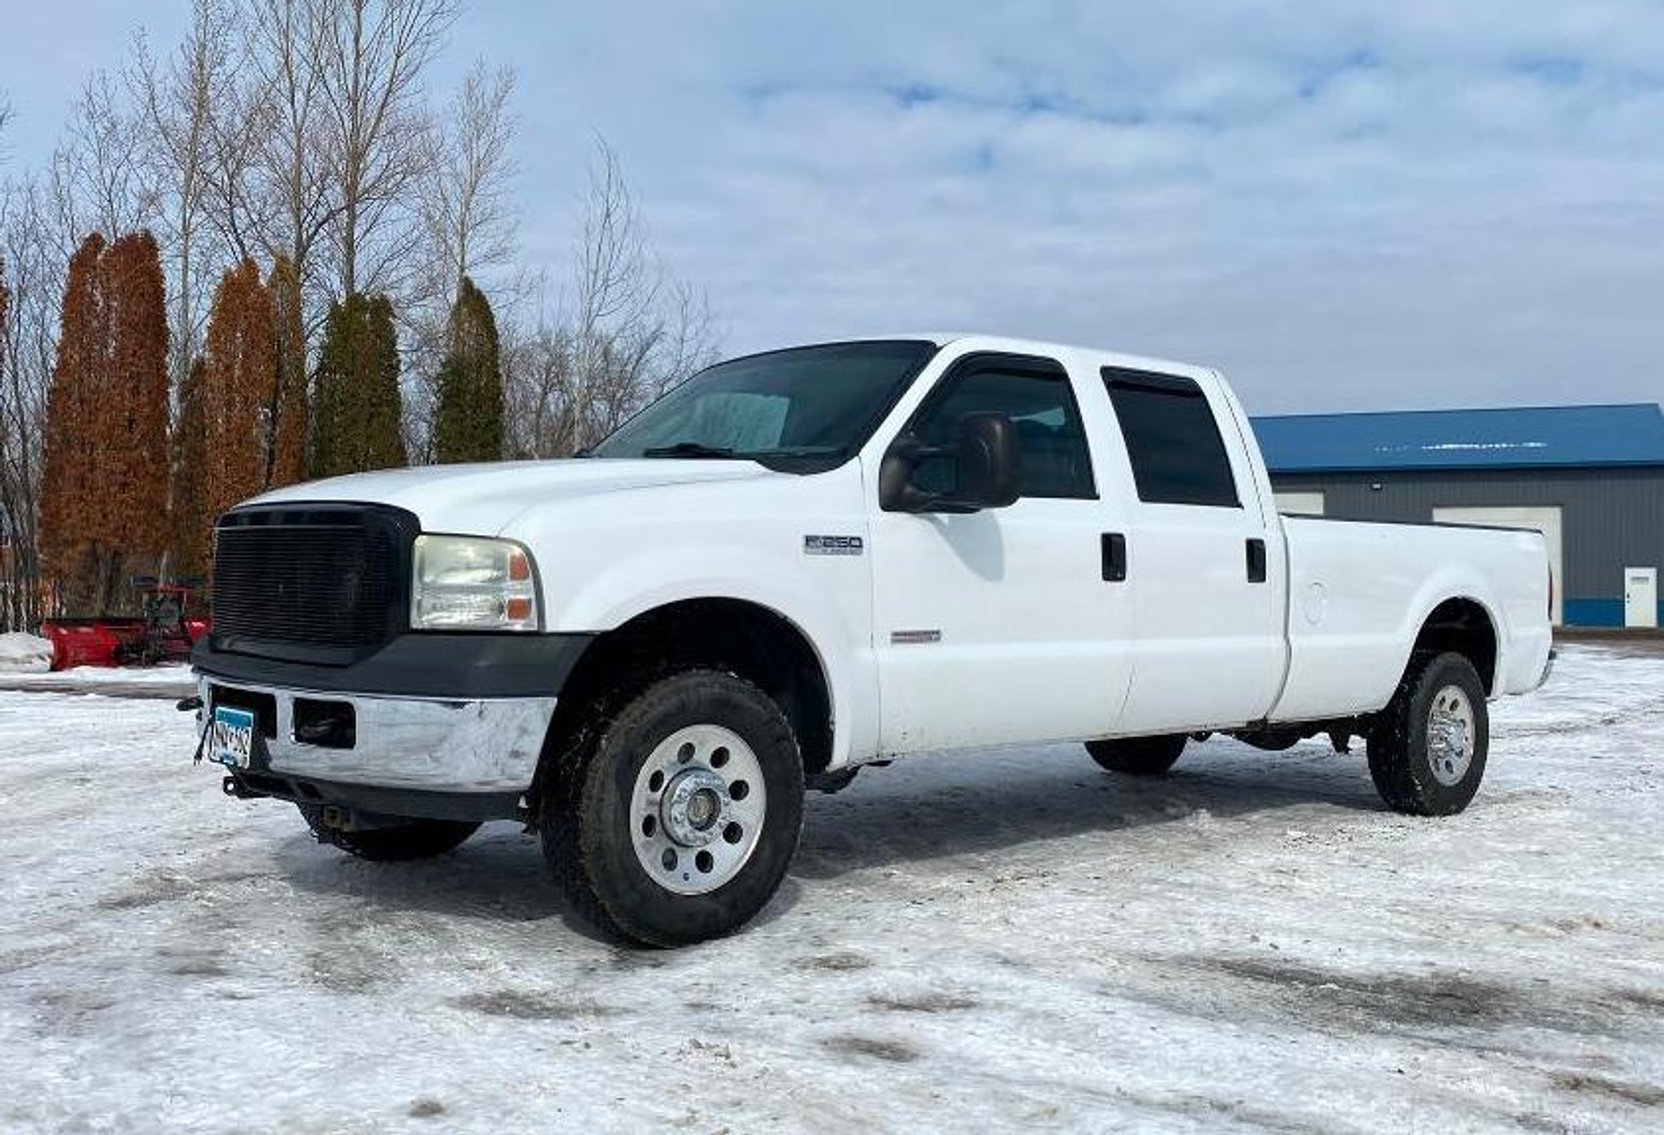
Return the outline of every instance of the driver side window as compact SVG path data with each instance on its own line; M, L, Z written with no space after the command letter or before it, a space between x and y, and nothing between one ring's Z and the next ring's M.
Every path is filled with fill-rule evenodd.
M1016 427L1021 447L1020 496L1037 498L1096 499L1089 449L1081 417L1066 371L1050 360L972 360L955 368L931 394L914 419L910 431L927 446L953 447L961 419L972 413L996 412L1007 415ZM914 483L928 492L950 495L957 491L955 462L949 457L923 461L915 470Z

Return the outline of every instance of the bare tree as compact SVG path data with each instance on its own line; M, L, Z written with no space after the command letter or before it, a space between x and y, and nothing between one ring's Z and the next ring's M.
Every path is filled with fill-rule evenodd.
M477 60L451 103L430 132L429 174L422 181L422 218L436 263L435 291L447 306L454 298L462 276L479 277L483 270L499 267L512 259L519 220L509 192L518 167L512 152L516 124L508 109L515 76L509 68L490 69Z
M6 293L0 306L0 545L8 545L0 556L0 629L33 629L43 614L42 577L38 555L38 515L45 394L54 359L65 259L62 215L53 191L38 179L8 182L0 190L0 289Z
M25 325L27 306L19 303L17 273L13 266L18 207L23 198L23 188L9 182L0 188L0 632L29 628L39 616L39 568L35 550L36 496L39 467L40 389L32 384L26 366L28 355L21 331ZM0 132L13 116L10 104L0 99Z
M418 193L432 157L421 79L454 17L454 0L237 0L243 13L245 56L227 98L234 108L216 119L209 178L210 216L236 256L289 257L301 282L307 339L314 337L331 302L351 291L385 290L397 294L405 311L420 288L427 260L417 253L422 237Z
M215 168L216 200L223 227L245 255L244 242L257 242L268 258L283 252L293 261L304 292L310 293L319 275L315 252L331 221L324 95L325 75L318 61L339 0L249 0L249 57L244 116L219 130Z
M574 262L571 309L565 318L551 317L546 305L530 333L510 333L503 349L511 421L528 432L511 443L521 451L540 456L564 456L599 440L648 402L717 357L714 322L705 295L670 274L651 246L641 211L629 189L615 151L597 137Z
M591 442L610 432L643 405L715 355L709 306L702 295L672 276L652 248L641 212L626 182L616 154L603 139L597 138L577 261L575 325L572 332L578 381L589 393Z
M219 117L236 106L238 11L229 0L193 0L191 25L183 41L164 64L154 60L142 35L135 41L135 58L126 78L144 125L141 156L157 189L159 227L170 272L170 375L175 385L183 380L200 347L208 292L212 288L217 264L227 258L212 226L206 224L215 162L224 157Z
M316 0L330 9L318 43L329 168L329 186L336 283L340 293L397 291L411 269L421 230L410 208L417 185L426 172L430 154L420 80L424 69L437 52L456 14L455 0Z
M651 398L657 398L694 373L718 361L721 333L706 292L679 278L671 278L665 288L664 329L649 378L648 391Z
M519 216L510 192L518 168L512 152L516 124L508 106L514 87L514 73L508 68L491 69L477 60L449 104L430 122L426 137L426 174L417 182L423 276L407 281L400 316L407 374L413 377L405 399L407 449L415 455L428 452L427 427L436 406L435 380L448 346L446 330L462 277L489 274L493 304L506 319L524 294L524 277L520 273L500 271L513 259Z
M285 179L277 171L291 168L280 161L269 161L289 135L282 133L284 120L270 89L256 70L252 27L245 16L232 75L213 98L213 109L206 122L205 154L202 169L202 220L230 261L288 252L293 212L285 207L292 199L280 191Z
M602 373L609 369L617 371L622 356L638 358L646 354L658 332L655 315L662 280L652 264L640 211L627 184L615 152L599 135L589 177L574 281L576 304L574 334L578 369L587 384L604 384L617 375Z
M61 152L60 169L88 227L111 234L133 231L145 227L155 212L156 194L139 157L142 134L139 118L126 104L122 87L101 69L88 78L72 110L66 143Z
M517 457L566 457L588 443L588 432L584 425L588 413L583 391L575 379L570 331L551 321L545 312L529 329L511 324L505 327L501 353L505 391L506 450Z

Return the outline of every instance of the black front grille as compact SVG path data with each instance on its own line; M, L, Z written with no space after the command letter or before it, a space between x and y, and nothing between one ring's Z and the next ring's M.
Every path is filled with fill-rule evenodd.
M338 506L328 507L241 510L228 513L216 529L212 590L212 635L216 649L317 661L353 661L365 648L379 646L403 628L406 563L412 532L396 510Z

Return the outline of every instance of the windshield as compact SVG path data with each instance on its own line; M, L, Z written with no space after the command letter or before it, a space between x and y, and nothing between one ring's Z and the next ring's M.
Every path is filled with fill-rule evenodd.
M754 459L774 467L801 472L821 471L843 463L865 442L896 399L938 349L931 342L898 340L830 344L765 353L718 364L691 377L636 415L590 452L597 458L715 458Z

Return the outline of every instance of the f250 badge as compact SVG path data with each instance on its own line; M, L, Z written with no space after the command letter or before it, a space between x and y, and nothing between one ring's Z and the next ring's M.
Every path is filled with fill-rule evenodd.
M864 554L864 545L863 538L859 536L835 535L804 535L804 552L808 555L837 555L858 556Z

